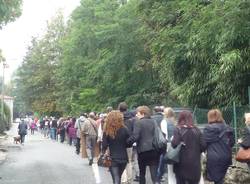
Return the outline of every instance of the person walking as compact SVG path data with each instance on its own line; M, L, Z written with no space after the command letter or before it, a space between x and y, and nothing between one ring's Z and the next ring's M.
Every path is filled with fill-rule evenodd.
M245 121L246 127L244 129L242 138L239 139L238 142L243 149L247 149L250 148L250 113L245 113ZM250 171L250 162L247 163L247 164Z
M174 148L176 147L183 142L184 144L181 149L180 154L180 162L174 165L174 170L176 177L177 184L198 184L200 180L201 174L201 153L205 151L206 145L202 137L202 133L201 132L194 124L192 114L190 111L184 111L180 112L178 121L177 126L174 130L173 137L171 143Z
M66 131L66 119L64 118L60 118L58 121L58 125L57 132L60 136L60 142L63 143L64 143Z
M129 138L127 142L132 145L135 141L137 143L138 161L140 173L140 179L139 183L141 184L145 184L146 182L145 173L146 175L146 166L150 166L150 172L152 181L154 184L157 183L156 178L157 169L159 162L160 153L153 148L153 141L155 125L155 121L151 118L151 110L146 106L139 106L136 111L136 116L140 120L136 121L134 128L133 133Z
M175 127L176 122L175 118L175 114L173 109L169 107L166 107L164 110L164 117L160 125L161 125L161 129L165 137L168 142L167 148L169 148L171 145L171 140L173 137L173 135ZM163 160L166 153L165 151L161 156L159 166L157 172L157 178L160 182L162 177L166 171L166 166ZM169 165L167 166L168 176L168 184L174 184L176 183L176 179L175 175L173 171L173 165Z
M44 137L47 138L48 138L50 130L50 122L48 118L46 116L45 120L45 124L44 133Z
M156 121L159 127L161 126L161 122L163 119L164 118L163 113L163 108L162 110L161 106L155 106L154 109L154 113L151 117L152 119Z
M83 129L83 134L85 135L86 139L86 147L87 154L89 161L89 165L91 165L93 164L93 160L95 156L95 148L97 141L98 132L96 123L94 119L95 119L95 114L96 113L93 112L89 113L89 118L84 122Z
M129 135L132 135L133 130L134 126L135 120L133 117L133 114L128 111L128 104L127 106L126 102L121 102L118 106L118 110L123 114L124 122L124 123L127 128L129 132ZM129 148L127 148L127 152L129 161L123 174L122 173L122 177L121 182L124 183L132 183L132 158L133 148L131 147Z
M75 143L76 149L76 154L78 155L80 153L81 139L82 128L84 124L85 120L86 122L86 117L84 117L83 113L78 120L77 118L76 124L75 122L76 136L77 136L76 141L76 145Z
M125 169L128 162L127 147L128 147L127 140L129 137L129 132L127 128L124 124L123 115L120 111L111 111L107 116L104 130L103 139L103 154L105 154L107 149L109 148L110 156L112 161L110 169L111 177L112 175L113 184L121 184L121 178L122 174Z
M21 144L24 144L25 139L25 135L27 135L27 131L28 127L27 122L26 124L24 120L21 120L21 121L18 126L18 133L20 136L21 140Z
M33 120L30 126L31 134L32 135L34 135L34 132L36 128L36 124L35 120Z
M204 132L204 138L206 142L207 146L207 163L206 167L207 171L207 176L208 180L213 182L216 184L223 184L224 182L224 178L228 168L232 163L232 148L234 144L234 140L233 131L225 122L219 109L213 109L209 111L207 115L208 119L208 125L205 127Z
M76 118L72 117L71 116L66 129L67 131L68 139L68 143L71 147L72 144L75 145L76 139L76 131L75 126Z
M57 121L53 116L51 119L50 134L52 135L50 136L52 140L56 140L57 134Z

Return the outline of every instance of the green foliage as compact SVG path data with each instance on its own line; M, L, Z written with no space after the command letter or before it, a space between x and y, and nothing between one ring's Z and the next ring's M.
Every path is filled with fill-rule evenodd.
M58 111L68 114L78 114L83 111L102 110L111 105L115 108L120 101L126 101L130 106L162 104L172 106L198 106L206 108L216 106L226 106L235 101L239 104L247 104L247 88L250 84L249 76L250 60L250 0L215 0L211 1L205 0L132 0L128 1L106 0L100 1L82 0L81 5L74 10L65 28L60 21L55 21L42 39L34 39L21 67L19 68L17 76L17 88L20 95L16 98L23 99L28 109L40 112L51 112Z
M2 100L0 100L0 113L1 111L0 116L0 133L3 133L4 130L10 128L11 121L11 117L10 110L6 104L4 103L3 102L4 107L3 112L3 118L2 115Z
M25 109L24 112L30 111L45 112L53 112L58 110L56 103L57 98L56 93L57 88L55 87L57 81L56 76L56 71L61 53L61 48L59 45L59 43L64 34L64 20L62 14L59 12L57 16L50 22L48 24L48 28L47 32L44 37L40 39L34 38L23 61L22 66L18 70L16 75L15 82L16 87L14 92L17 96L15 103L20 104L24 104Z
M21 10L22 0L0 0L0 28L4 25L8 23L9 22L14 21L15 19L21 15Z
M248 78L249 60L250 2L237 0L222 1L218 0L208 2L202 1L186 1L141 1L140 10L147 28L154 32L155 38L150 41L150 47L153 57L154 66L159 70L161 79L172 95L176 96L182 104L189 105L196 105L206 107L231 104L234 101L245 104L247 99L247 88L250 84Z

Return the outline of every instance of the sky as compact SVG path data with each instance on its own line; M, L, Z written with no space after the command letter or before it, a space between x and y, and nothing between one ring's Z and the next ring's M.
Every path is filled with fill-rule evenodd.
M5 58L9 68L5 68L4 74L5 78L5 83L9 82L14 71L21 65L23 57L26 55L27 48L30 43L32 37L40 36L45 32L46 28L46 22L52 18L56 13L60 9L61 9L65 17L69 17L72 11L80 4L80 0L23 0L22 11L22 15L17 19L13 22L9 23L0 30L0 49L2 50L2 54ZM0 64L0 76L2 76L2 64Z

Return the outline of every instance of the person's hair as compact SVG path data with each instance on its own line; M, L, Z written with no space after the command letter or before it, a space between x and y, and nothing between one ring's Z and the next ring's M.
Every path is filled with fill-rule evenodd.
M105 121L105 126L104 133L108 136L114 139L117 133L117 132L120 128L125 126L124 124L123 115L120 111L116 110L117 111L111 111L110 114L109 112Z
M112 111L114 109L110 106L109 105L106 109L107 114L108 113Z
M208 123L215 123L215 122L219 123L223 123L224 121L224 119L223 119L221 111L218 109L211 109L210 111L209 109L208 115L207 113Z
M118 106L118 110L121 112L126 112L128 108L127 104L125 103L127 102L121 102Z
M139 112L145 116L143 117L150 118L151 116L151 111L149 107L147 106L139 106L136 110L136 112Z
M74 117L71 118L73 123L77 122L76 121L76 118Z
M164 115L166 118L170 118L175 119L175 114L174 110L170 107L166 107L164 110Z
M94 119L95 119L95 113L94 112L90 112L89 114L89 118Z
M193 121L193 117L191 112L186 110L181 112L180 112L178 120L178 126L183 127L192 127L194 126Z
M250 125L250 113L245 113L244 118L245 116L245 124Z
M159 106L155 106L154 108L154 112L162 112L162 108Z

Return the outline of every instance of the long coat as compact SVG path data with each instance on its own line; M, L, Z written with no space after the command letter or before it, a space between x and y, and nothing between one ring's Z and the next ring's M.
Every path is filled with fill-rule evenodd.
M174 165L174 171L176 175L176 177L182 178L186 180L197 181L197 183L200 179L201 173L201 153L205 150L206 146L201 134L200 130L196 127L189 128L187 127L177 127L174 129L174 133L172 142L171 142L173 147L176 147L180 142L184 142L185 144L186 145L182 147L180 154L180 161L179 163Z
M21 135L26 135L27 133L27 129L28 127L26 123L25 122L21 122L18 126L18 134Z
M232 129L229 126L222 122L217 122L219 123L213 123L206 126L204 130L204 138L207 144L207 176L208 180L217 182L224 178L228 168L232 163L232 148L234 144L234 140L233 133Z

